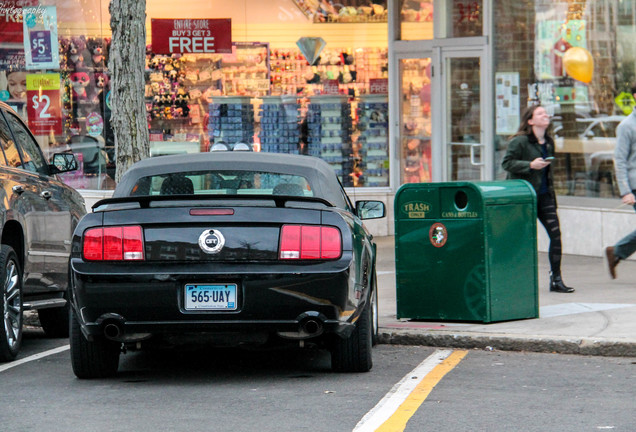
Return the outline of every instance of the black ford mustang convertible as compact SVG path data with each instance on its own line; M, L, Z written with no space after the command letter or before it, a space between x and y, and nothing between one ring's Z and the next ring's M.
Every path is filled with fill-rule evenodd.
M385 217L385 205L378 201L359 201L352 205L332 168L323 160L305 156L231 151L149 158L134 165L123 177L112 198L98 201L78 225L73 236L70 264L72 273L70 341L73 372L82 379L115 375L121 351L158 345L176 347L196 342L220 346L254 346L290 342L303 346L320 346L330 350L334 371L367 372L372 366L372 347L377 331L377 292L375 270L376 252L372 237L362 223L362 219Z

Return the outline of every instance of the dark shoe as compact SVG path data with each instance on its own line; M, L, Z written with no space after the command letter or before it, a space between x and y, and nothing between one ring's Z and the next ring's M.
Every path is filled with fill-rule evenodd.
M550 291L554 292L565 293L571 293L575 291L574 289L565 285L560 275L554 275L550 274Z
M610 246L605 249L606 256L610 275L612 279L616 279L616 267L621 259L614 255L614 247Z

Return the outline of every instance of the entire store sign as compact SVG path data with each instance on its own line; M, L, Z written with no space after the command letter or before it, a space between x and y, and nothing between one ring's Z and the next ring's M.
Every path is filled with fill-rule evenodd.
M232 53L231 19L151 19L152 51L157 54L218 53Z
M62 135L62 122L60 96L60 74L56 73L49 73L47 74L27 74L27 114L29 127L34 135L49 135L52 130L55 135Z

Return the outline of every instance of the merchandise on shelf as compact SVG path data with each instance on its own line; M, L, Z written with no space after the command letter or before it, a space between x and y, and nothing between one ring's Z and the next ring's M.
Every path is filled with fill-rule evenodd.
M296 98L289 98L277 96L266 96L262 98L262 104L260 108L260 130L259 135L262 151L266 152L299 154L300 131L298 122L299 118L299 105Z
M296 95L301 89L310 96L324 94L324 84L331 81L337 81L340 93L351 96L369 93L369 83L371 79L388 78L388 53L386 49L374 48L360 48L353 50L349 48L325 48L315 62L311 64L306 60L299 49L272 50L270 56L271 78L271 95Z
M110 145L110 126L109 122L110 110L107 97L110 90L110 77L107 68L107 57L109 49L110 39L87 37L83 35L68 37L62 37L58 38L60 59L60 73L62 80L63 90L61 96L63 120L64 140L68 140L74 134L84 135L96 133L87 126L87 119L98 115L104 123L105 131L104 135Z
M240 142L250 144L253 142L254 132L254 110L249 97L240 97L214 97L209 107L209 121L208 128L210 141L215 143L221 141L232 145Z
M214 138L214 134L223 133L228 141L240 136L242 141L250 144L253 140L252 134L248 137L249 130L239 135L235 129L239 123L227 123L237 121L236 111L252 116L246 109L227 105L217 108L223 110L223 114L217 113L216 118L206 121L205 116L213 116L210 101L226 95L249 96L265 95L269 93L269 49L267 43L233 43L232 54L217 54L155 55L149 50L146 57L146 107L150 131L160 131L154 135L163 139L155 141L155 148L159 141L173 141L183 143L200 142L203 150L207 147L208 136ZM215 131L207 130L208 123L216 126ZM253 134L253 117L249 122ZM247 124L243 119L240 124Z
M373 187L389 186L388 128L388 95L362 95L357 108L359 137L358 138L357 159L364 176L358 180L366 186Z
M344 186L353 186L351 175L353 171L353 165L351 141L352 125L350 104L345 96L317 96L310 98L307 114L308 138L308 154L319 157L331 165L341 180Z

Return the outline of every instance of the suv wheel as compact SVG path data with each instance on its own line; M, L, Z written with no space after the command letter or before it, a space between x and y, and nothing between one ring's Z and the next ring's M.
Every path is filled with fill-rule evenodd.
M16 253L10 246L2 244L0 248L0 277L2 293L2 308L3 324L0 333L0 361L12 361L17 355L20 348L22 336L23 309L22 298L22 275Z

